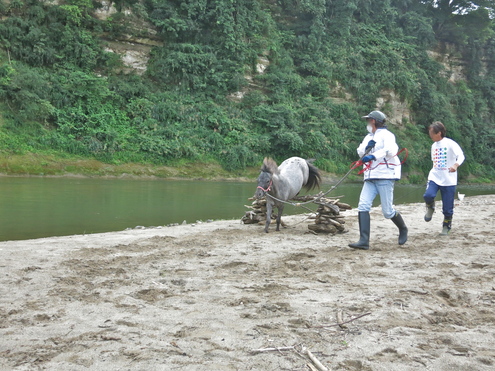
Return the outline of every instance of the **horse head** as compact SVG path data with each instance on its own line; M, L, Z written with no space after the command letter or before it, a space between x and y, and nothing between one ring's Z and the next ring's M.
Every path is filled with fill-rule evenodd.
M273 175L279 173L278 167L276 163L273 159L269 158L265 158L262 165L261 172L257 180L258 184L255 194L255 198L259 199L265 196L265 194L272 189L273 179Z

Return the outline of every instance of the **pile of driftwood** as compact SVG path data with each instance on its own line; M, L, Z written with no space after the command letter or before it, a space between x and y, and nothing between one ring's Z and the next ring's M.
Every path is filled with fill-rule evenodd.
M266 198L257 199L252 197L247 200L253 200L252 205L244 205L249 209L241 219L244 224L265 224L267 208L266 207ZM272 212L271 220L276 220L277 210L276 208L274 213ZM282 226L286 226L282 221L281 224Z
M309 230L315 233L327 233L334 234L346 232L344 216L340 213L351 208L351 206L345 203L340 202L339 198L314 197L313 203L319 204L316 212L315 223L308 225Z
M350 205L340 202L339 198L330 198L324 197L320 194L313 196L302 196L292 199L291 202L299 203L311 201L318 205L315 215L309 218L314 219L314 224L308 224L309 230L314 233L328 233L333 234L346 232L344 216L340 212L351 209ZM252 205L244 205L251 210L245 213L241 220L245 224L265 224L266 218L266 198L259 199L251 198L248 200L253 200ZM276 218L277 209L272 215L272 219ZM285 225L282 220L283 227Z

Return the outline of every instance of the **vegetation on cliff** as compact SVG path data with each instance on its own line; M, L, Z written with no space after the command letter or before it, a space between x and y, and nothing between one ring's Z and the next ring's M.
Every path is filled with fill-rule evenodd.
M280 160L293 155L316 159L317 166L329 172L343 173L356 158L355 149L365 133L361 116L378 107L390 117L390 129L396 134L400 146L408 148L410 155L403 169L411 182L422 182L431 165L429 150L431 143L425 128L437 119L446 124L449 136L459 142L468 158L461 176L495 179L495 38L493 1L333 0L143 0L123 0L111 2L76 0L49 2L34 0L0 1L0 151L4 156L34 153L91 158L110 164L137 163L172 165L185 161L221 164L225 170L241 173L246 167L259 165L265 155ZM111 40L154 39L146 72L128 70L119 55L106 48ZM113 5L117 11L104 19L94 16L103 6Z

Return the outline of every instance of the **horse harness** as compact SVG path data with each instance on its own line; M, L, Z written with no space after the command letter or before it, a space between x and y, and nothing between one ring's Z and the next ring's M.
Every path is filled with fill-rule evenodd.
M272 180L270 180L270 182L267 188L265 190L263 187L259 186L256 188L260 189L266 193L270 191L271 189L272 184Z

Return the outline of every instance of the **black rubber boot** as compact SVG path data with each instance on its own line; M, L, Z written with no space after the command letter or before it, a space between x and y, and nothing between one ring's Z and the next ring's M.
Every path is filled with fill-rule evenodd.
M399 229L399 233L398 244L401 245L405 244L407 240L408 236L408 229L400 213L396 212L395 216L391 219L394 223Z
M360 233L360 240L356 243L349 244L349 247L358 249L369 250L370 224L370 216L369 212L359 212L358 217Z

